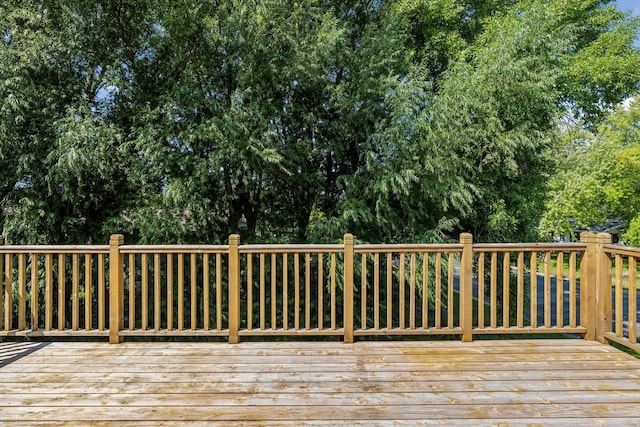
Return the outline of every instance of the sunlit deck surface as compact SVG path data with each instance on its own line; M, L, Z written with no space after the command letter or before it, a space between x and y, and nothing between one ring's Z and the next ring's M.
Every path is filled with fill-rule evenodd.
M241 343L237 345L222 343L126 343L118 345L99 343L0 343L0 423L6 425L85 424L154 425L161 424L258 425L492 425L582 425L587 424L638 425L640 421L640 361L610 346L581 340L517 340L461 342L454 341L364 342L349 344L338 342Z

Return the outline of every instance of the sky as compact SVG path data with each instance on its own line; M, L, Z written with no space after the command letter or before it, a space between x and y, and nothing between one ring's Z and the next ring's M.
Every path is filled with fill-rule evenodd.
M623 10L630 11L635 15L640 15L640 0L617 0L617 4L618 8Z
M619 9L632 12L636 16L640 16L640 0L617 0L616 3ZM640 35L636 38L635 45L640 47Z

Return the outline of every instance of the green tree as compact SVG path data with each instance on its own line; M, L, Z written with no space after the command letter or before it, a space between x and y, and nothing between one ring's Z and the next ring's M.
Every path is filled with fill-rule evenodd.
M606 119L591 132L579 124L565 129L562 134L558 151L559 168L549 182L550 192L539 228L545 234L558 236L570 234L580 229L586 229L594 225L600 225L612 219L624 220L629 226L629 232L623 237L626 242L635 245L639 245L638 232L638 221L640 221L640 102L634 100L625 105L618 106Z
M132 189L122 170L126 170L129 157L122 151L123 129L104 118L105 105L98 97L99 91L105 88L109 69L119 63L118 38L106 30L111 23L100 4L86 1L69 2L25 2L0 5L0 25L3 31L0 46L0 97L4 100L0 120L0 156L2 175L2 192L3 226L10 242L27 242L104 241L109 232L103 228L110 218L119 214L123 201L119 195Z
M320 2L309 1L292 6L289 1L268 1L205 3L196 0L166 9L155 26L156 36L149 41L151 53L140 65L140 82L136 82L136 98L145 96L147 100L142 114L137 114L133 129L135 150L142 155L141 175L151 176L156 190L131 212L134 232L144 241L203 241L222 240L231 232L241 232L249 239L269 239L271 234L304 235L312 204L314 191L320 184L317 170L325 141L315 135L325 96L323 90L329 81L328 71L330 52L341 35L334 17L320 8ZM146 86L151 79L160 90L148 90Z
M429 52L410 51L408 72L388 81L384 103L386 114L379 119L376 130L361 149L363 164L354 174L345 178L346 195L341 202L341 227L376 240L441 239L460 230L472 231L480 240L528 240L537 238L536 226L542 212L547 178L553 166L551 141L556 129L556 118L567 114L567 107L585 117L595 116L592 109L567 82L584 57L582 49L598 44L603 36L616 37L618 44L606 52L613 58L624 44L625 61L631 63L639 58L637 49L630 46L638 24L604 2L523 1L491 6L492 15L478 22L474 14L486 11L487 3L473 5L448 1L448 22L459 12L458 26L446 26L438 36L452 42L443 44L448 50L434 56ZM422 39L432 38L433 28L424 24L416 25L416 17L427 20L431 9L422 2L399 2L397 12L406 14L400 20L414 37L406 43L416 43L416 28L423 28ZM610 102L633 90L640 77L636 67L618 87L625 89L601 101L602 109ZM599 79L597 84L609 89L614 80ZM618 63L605 63L600 68L614 72ZM440 65L434 65L434 57L447 58ZM625 28L620 33L606 28Z
M243 241L337 241L346 230L367 241L445 240L464 229L484 240L530 239L540 215L558 118L572 113L589 127L595 127L607 109L630 94L639 81L638 50L632 45L639 23L611 6L611 1L545 0L396 0L383 2L366 0L280 0L155 2L134 0L29 0L0 3L0 95L3 100L0 118L0 220L8 241L17 243L105 241L110 232L124 232L130 242L223 242L229 233L241 232Z

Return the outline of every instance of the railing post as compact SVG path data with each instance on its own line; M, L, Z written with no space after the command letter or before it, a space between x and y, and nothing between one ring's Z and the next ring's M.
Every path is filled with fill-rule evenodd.
M354 341L353 331L354 327L354 292L353 288L354 284L354 239L352 234L344 234L344 279L343 283L344 301L344 343L353 343Z
M597 241L596 246L596 285L595 292L596 314L596 340L602 343L606 343L605 334L612 331L612 298L611 294L612 290L611 277L611 259L604 251L604 245L612 243L611 235L607 233L599 233L596 237Z
M109 340L110 344L116 344L122 342L122 338L119 333L124 327L124 258L120 250L120 246L124 244L124 236L119 234L111 235L109 244L110 248L109 255L109 329Z
M586 244L586 250L581 260L580 267L580 323L585 326L587 330L584 339L591 341L596 340L596 306L595 302L596 274L597 268L596 264L597 256L597 234L590 232L582 232L580 235L580 242Z
M229 236L229 268L228 272L229 276L229 311L228 315L229 329L229 343L236 344L239 342L239 335L238 335L240 319L240 269L239 248L240 236L236 234Z
M473 339L473 265L473 236L469 233L462 233L460 236L460 242L463 246L460 263L460 322L463 330L462 339L463 342L471 342Z

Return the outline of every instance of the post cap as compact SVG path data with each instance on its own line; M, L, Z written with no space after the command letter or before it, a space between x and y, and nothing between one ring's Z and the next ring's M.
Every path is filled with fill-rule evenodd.
M598 233L597 236L599 242L603 244L611 244L612 242L612 235L609 233Z
M580 241L583 243L594 243L598 241L597 234L592 232L581 232L580 235Z
M112 234L110 237L110 242L109 240L110 245L122 245L124 242L124 236L121 234Z
M459 239L460 237L460 243L463 244L472 244L473 242L473 235L470 233L464 232L466 233L461 233Z

